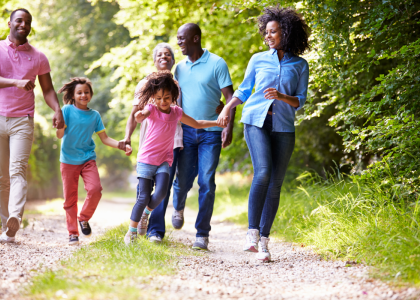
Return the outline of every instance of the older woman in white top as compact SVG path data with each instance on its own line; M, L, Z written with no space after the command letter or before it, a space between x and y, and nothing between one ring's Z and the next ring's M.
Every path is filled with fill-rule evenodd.
M139 223L139 229L144 230L147 226L147 235L150 241L158 243L161 242L165 234L165 214L168 203L177 165L178 154L183 149L182 128L179 123L175 134L174 153L174 160L171 168L170 169L170 184L168 190L167 195L157 208L153 210L148 224ZM175 63L174 52L171 46L166 43L160 43L153 49L153 56L154 64L157 70L171 70ZM131 136L136 128L137 124L135 120L134 115L139 109L138 105L139 103L138 97L134 97L132 110L127 122L126 129L125 138L119 142L119 148L124 150L126 144L131 145ZM147 127L147 118L142 124L140 130L139 151L146 135ZM147 77L138 82L135 92L135 96L140 91L147 79ZM222 102L216 110L216 112L220 113L224 106ZM182 96L181 93L177 103L181 107Z

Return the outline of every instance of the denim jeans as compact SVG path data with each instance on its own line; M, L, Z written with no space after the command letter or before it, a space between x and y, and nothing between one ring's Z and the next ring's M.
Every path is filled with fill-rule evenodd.
M165 233L165 215L170 196L171 192L172 185L176 170L177 166L178 156L182 148L177 148L173 150L174 159L172 165L169 169L169 185L168 190L166 196L156 209L154 209L150 216L147 234L148 237L155 236L160 236L163 240Z
M148 207L153 210L159 206L159 205L164 199L167 193L168 188L169 184L169 174L165 172L161 172L154 175L155 190L152 195L153 184L153 180L147 178L139 177L138 180L139 180L138 187L139 192L137 196L137 200L133 208L132 213L130 219L135 222L139 222L143 213L145 208Z
M254 169L254 175L249 195L248 212L249 229L259 229L261 236L268 237L279 206L281 189L288 163L289 163L295 144L295 132L272 132L272 116L268 114L262 128L251 125L245 124L244 129L244 134L250 153Z
M195 129L186 125L182 125L183 129L183 136L184 150L180 152L176 177L174 184L173 206L177 210L184 210L187 194L192 187L195 178L198 173L199 195L198 199L199 205L199 210L195 225L197 232L196 237L208 237L211 229L210 223L213 211L216 187L215 180L215 175L221 150L221 131L206 131L202 129Z

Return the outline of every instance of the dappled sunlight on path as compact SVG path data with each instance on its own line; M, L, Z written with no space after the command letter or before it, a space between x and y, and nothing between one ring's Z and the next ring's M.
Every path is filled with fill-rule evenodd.
M269 263L261 263L255 259L255 254L242 251L242 247L245 239L246 229L228 222L223 222L213 217L210 239L209 250L203 257L183 257L179 264L179 273L173 277L162 276L154 283L150 293L160 299L334 299L417 299L420 295L415 289L406 289L396 292L384 283L369 278L367 274L368 268L361 265L353 265L347 268L345 262L339 261L326 261L309 249L296 245L271 239L270 248L273 262ZM196 218L196 213L186 208L185 224L182 230L178 231L171 230L169 237L182 242L191 245L195 237L194 223ZM167 219L170 229L170 216L173 208L168 208Z

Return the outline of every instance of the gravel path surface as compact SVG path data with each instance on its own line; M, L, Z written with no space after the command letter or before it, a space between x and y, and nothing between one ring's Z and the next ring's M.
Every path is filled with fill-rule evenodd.
M99 235L104 232L107 228L118 225L126 220L132 207L131 201L120 199L120 201L101 200L97 210L90 222L92 229L92 236L88 238L81 235L79 246L68 246L68 233L66 227L64 210L62 208L62 204L58 201L51 202L43 201L31 201L27 203L25 209L28 213L24 215L24 219L27 219L29 223L24 229L19 230L16 236L16 243L0 243L0 299L19 299L19 292L33 275L46 269L56 269L59 265L58 261L64 259L77 249L93 240L95 236ZM35 210L45 212L45 214L34 214ZM81 206L82 202L79 202L79 210Z
M163 299L290 299L420 299L420 291L413 288L407 289L393 290L386 284L368 277L368 268L361 265L355 265L345 268L346 262L338 261L327 261L323 260L309 249L271 239L269 246L273 261L269 263L260 263L255 258L255 254L242 251L246 230L231 223L221 222L214 217L212 221L212 230L210 236L209 252L203 257L184 257L179 264L179 272L176 276L169 278L163 275L153 284L155 289L151 292L158 298ZM171 231L170 237L192 246L195 237L194 223L196 218L196 213L186 209L185 224L181 231ZM168 208L168 215L172 214L172 208ZM169 225L171 219L167 218Z
M273 262L269 263L258 263L254 254L241 251L246 233L245 229L213 218L209 249L212 250L199 257L182 257L178 265L179 272L174 276L161 276L153 278L150 285L145 285L141 294L145 293L152 298L161 299L312 299L420 299L420 291L413 288L394 290L384 283L369 278L367 274L368 268L360 265L345 268L345 262L323 260L309 249L288 243L272 240L269 244ZM64 212L45 215L27 215L30 224L17 234L17 244L0 244L0 299L19 299L18 292L33 274L46 268L56 268L59 260L66 258L79 247L68 247ZM116 199L112 201L102 200L91 222L94 236L100 234L107 228L118 225L126 220L132 207L131 201ZM187 209L185 227L180 231L168 230L168 237L191 246L195 236L194 224L197 213ZM30 203L30 207L40 208L46 202ZM167 220L170 228L170 217L173 207L168 207ZM86 244L91 240L81 237L81 245Z

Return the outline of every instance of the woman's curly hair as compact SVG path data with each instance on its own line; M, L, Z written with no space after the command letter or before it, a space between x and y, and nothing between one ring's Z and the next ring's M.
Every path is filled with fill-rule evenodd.
M281 32L281 50L287 51L295 55L300 55L304 53L306 49L309 49L309 43L308 41L310 30L302 15L298 13L292 8L281 8L278 6L265 8L262 15L258 18L259 33L265 39L267 24L272 21L278 22Z
M91 96L93 96L93 92L92 83L88 78L82 77L75 77L70 79L70 82L69 82L65 84L59 89L58 93L64 93L63 97L63 101L65 104L69 104L71 105L75 104L74 93L75 93L75 89L78 84L87 84L90 90L91 94Z
M172 103L175 103L177 106L177 100L179 96L179 89L177 81L173 77L172 73L168 70L164 70L162 71L158 71L152 73L146 77L147 80L139 92L135 94L135 97L139 99L139 110L143 109L159 90L166 90L170 91L172 98Z

